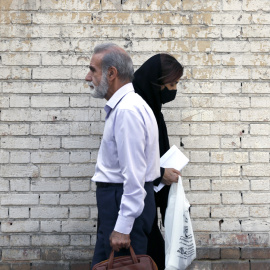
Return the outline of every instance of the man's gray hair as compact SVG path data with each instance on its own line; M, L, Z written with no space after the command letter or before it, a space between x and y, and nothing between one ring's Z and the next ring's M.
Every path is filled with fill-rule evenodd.
M117 45L113 43L106 43L98 45L94 48L94 54L101 53L106 51L107 52L104 56L101 64L103 73L107 75L108 69L112 66L116 68L118 72L118 76L121 81L124 81L129 80L130 82L133 80L133 76L134 72L133 63L131 57L122 49Z

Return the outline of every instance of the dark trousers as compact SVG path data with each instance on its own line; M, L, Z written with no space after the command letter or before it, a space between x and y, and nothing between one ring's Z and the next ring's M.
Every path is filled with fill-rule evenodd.
M158 226L158 222L157 215L156 215L154 223L150 235L149 233L148 244L147 255L149 255L154 260L157 265L159 270L164 270L165 268L165 242L163 237Z
M122 184L117 186L97 187L96 193L98 212L98 220L97 239L91 269L96 264L104 260L108 259L111 251L111 248L109 240L110 235L114 229L120 207L121 199L123 192L123 188ZM151 231L155 216L156 210L153 187L153 182L147 182L144 187L147 193L144 201L145 205L142 214L137 218L135 220L132 230L130 234L131 244L136 254L146 254L147 252L148 236ZM120 252L115 252L115 256L120 256L129 254L129 250L122 249Z

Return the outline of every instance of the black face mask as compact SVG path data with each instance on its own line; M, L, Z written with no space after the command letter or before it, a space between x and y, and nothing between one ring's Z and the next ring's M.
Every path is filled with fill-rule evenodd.
M170 90L166 87L162 90L161 91L161 103L164 104L171 101L175 99L177 91L176 89Z

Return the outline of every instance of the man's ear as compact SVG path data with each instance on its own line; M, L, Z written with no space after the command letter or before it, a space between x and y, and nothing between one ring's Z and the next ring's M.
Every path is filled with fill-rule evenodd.
M112 68L111 66L108 70L107 76L109 81L111 81L116 78L118 73L116 68L112 66Z

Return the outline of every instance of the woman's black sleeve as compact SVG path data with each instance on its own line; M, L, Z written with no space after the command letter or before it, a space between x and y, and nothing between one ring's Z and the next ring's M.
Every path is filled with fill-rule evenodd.
M159 178L155 179L153 183L154 183L154 186L158 186L160 183L163 177L165 170L165 168L160 167L160 174L161 176Z

